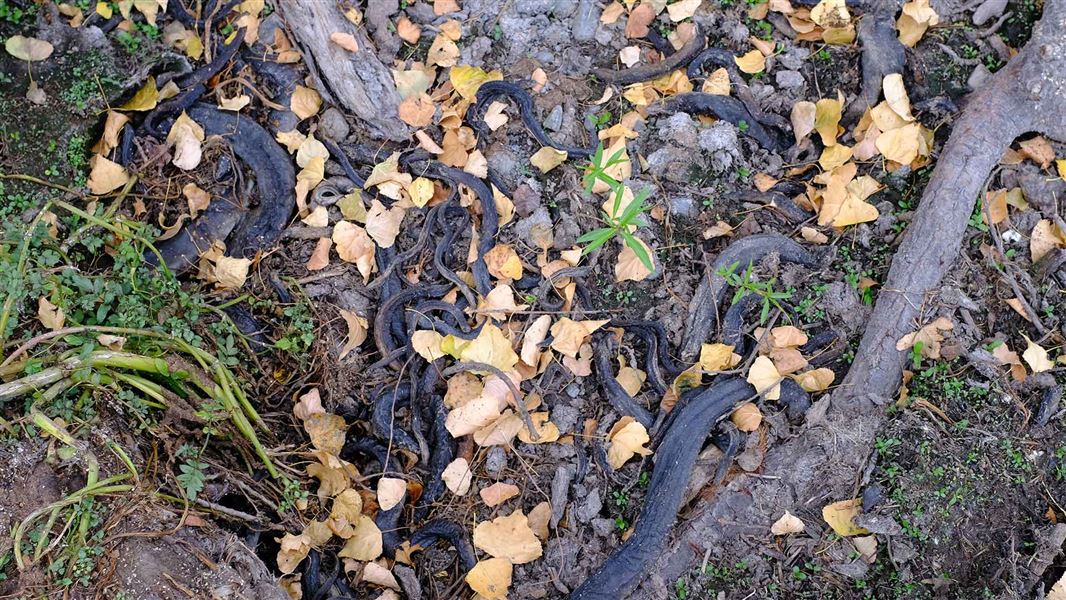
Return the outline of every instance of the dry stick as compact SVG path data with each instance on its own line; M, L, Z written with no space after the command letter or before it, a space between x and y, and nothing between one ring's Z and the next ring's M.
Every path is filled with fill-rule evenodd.
M751 542L743 538L743 527L722 527L722 523L771 524L791 498L799 506L830 493L848 494L885 416L871 397L887 401L898 388L906 356L894 348L898 339L908 332L927 292L937 287L954 263L984 180L1016 137L1033 130L1066 141L1066 124L1060 120L1066 109L1066 83L1060 75L1066 70L1066 0L1048 0L1030 43L967 102L942 153L913 220L904 235L847 377L829 400L820 401L825 408L797 436L767 452L762 472L781 479L742 477L698 509L672 551L664 552L656 570L665 581L688 570L691 557L690 543L700 548L714 547L718 555L735 556L751 552Z
M473 362L459 362L443 371L442 376L446 377L460 372L479 371L488 371L503 381L508 387L515 401L515 404L526 427L534 441L538 441L540 436L532 421L522 395L519 389L505 372L494 366L485 363Z
M1023 294L1017 281L1010 271L1010 265L1006 264L1007 258L1002 241L995 224L993 224L990 212L990 202L983 201L983 211L990 235L999 254L1005 262L1001 273L1006 278L1019 302L1027 315L1027 319L1035 326L1042 338L1048 332L1037 314Z

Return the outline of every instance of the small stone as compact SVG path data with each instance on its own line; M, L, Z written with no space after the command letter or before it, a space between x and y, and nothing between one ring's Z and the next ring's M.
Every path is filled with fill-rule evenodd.
M686 196L680 197L671 197L668 201L669 212L673 215L682 217L693 218L697 216L699 212L698 206L694 199Z
M558 131L561 129L563 117L563 109L561 105L556 105L551 111L546 119L545 119L543 124L545 128L554 131Z
M689 114L683 112L672 115L660 124L658 135L663 141L668 142L687 149L692 149L696 147L698 138L698 129L696 123Z
M554 237L554 248L558 250L565 250L573 248L582 232L581 228L570 214L563 212L553 231Z
M503 448L499 446L493 446L486 455L486 459L484 464L487 474L496 479L507 466L507 459L506 454Z
M602 508L602 501L599 495L591 490L576 509L575 514L579 522L588 522L597 516Z
M541 201L540 194L528 185L524 183L516 187L512 194L512 202L519 217L528 217L541 207Z
M724 151L732 153L736 153L738 144L737 132L736 128L732 124L725 121L719 121L710 127L700 130L698 136L698 144L701 149L707 152L715 153Z
M976 90L981 87L991 78L992 74L986 66L982 64L978 64L970 75L967 80L967 84L971 90Z
M603 518L596 518L591 521L592 528L596 535L603 537L608 537L612 535L615 529L615 523L611 519Z
M344 141L348 136L350 132L350 127L343 115L340 111L333 107L328 107L321 115L319 121L319 131L323 137L337 142Z
M578 4L577 11L574 17L572 30L573 38L579 42L592 40L595 35L599 22L601 11L599 7L599 3L595 0L579 0Z
M566 394L571 398L574 399L578 398L581 392L581 387L576 383L569 383L565 389Z
M806 82L801 73L797 71L787 70L780 70L775 73L775 80L778 86L786 89L799 88L804 86Z
M579 411L573 407L565 404L560 403L555 406L551 412L551 421L556 424L560 434L564 434L574 432L581 415Z
M555 0L523 0L522 2L518 2L515 6L519 13L525 15L536 15L545 14L553 10L555 4Z
M571 15L577 7L577 0L555 0L551 12L556 17L567 17Z
M541 242L547 241L550 246L553 242L553 227L550 215L547 209L543 207L538 207L530 216L518 220L515 225L515 231L517 238L535 248L541 247Z

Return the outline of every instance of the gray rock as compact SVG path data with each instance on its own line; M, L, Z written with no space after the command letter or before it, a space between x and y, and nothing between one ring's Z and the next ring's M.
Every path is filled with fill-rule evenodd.
M560 105L556 105L551 111L545 120L543 124L546 129L554 131L558 131L562 128L563 114L563 107Z
M1007 0L986 0L973 12L972 20L974 24L980 26L991 20L999 17L1004 11L1008 3Z
M576 383L569 383L565 389L566 394L571 398L574 399L578 398L580 396L581 390L580 386Z
M559 222L555 224L553 232L554 236L554 248L560 250L570 249L576 244L577 238L581 235L582 231L580 227L574 219L569 213L562 213Z
M561 18L570 16L575 10L578 4L578 0L555 0L554 4L551 11L554 16Z
M861 330L865 325L869 308L863 305L854 288L841 280L828 285L823 295L823 304L828 315L841 322L849 333Z
M696 123L689 114L681 112L675 114L660 122L658 133L659 138L665 142L671 143L686 149L692 149L696 147L698 140L698 129Z
M412 568L402 564L396 564L393 568L393 572L400 584L408 600L421 600L422 596L422 591L417 574Z
M555 406L551 412L551 421L555 423L561 434L564 434L576 431L576 426L581 416L580 412L575 408L565 404L560 403Z
M991 78L992 74L984 64L978 64L970 75L967 80L967 84L971 90L976 90L978 89Z
M319 121L319 132L326 138L337 142L344 141L348 136L350 132L350 127L343 115L339 110L334 107L328 107L321 115Z
M810 51L806 48L800 47L794 47L782 54L777 55L776 60L785 69L796 71L801 71L807 59L810 55Z
M406 10L407 16L414 22L418 24L425 25L431 24L437 17L433 10L431 3L425 2L418 2L410 5Z
M874 514L861 514L856 516L854 520L855 524L868 530L872 533L893 536L900 535L903 531L901 526L893 519L887 515L872 513Z
M574 472L565 465L558 465L555 472L551 486L551 495L550 499L551 511L550 525L552 530L556 528L564 513L568 499L569 489L570 483L574 476Z
M535 15L546 14L554 9L555 0L523 0L514 4L519 14L528 15Z
M499 477L507 465L507 460L506 453L502 447L498 446L493 446L486 455L486 459L484 464L487 474L494 478Z
M484 58L492 50L492 40L487 37L481 36L476 38L471 42L464 45L461 51L462 63L478 66L484 63Z
M698 144L701 149L710 153L726 152L735 155L738 151L738 142L737 131L734 125L725 121L718 121L710 127L700 130L698 136Z
M800 88L806 84L805 80L800 72L791 70L780 70L775 73L775 80L778 86L785 89Z
M675 183L683 183L688 179L687 168L694 158L692 151L670 145L664 145L650 154L647 159L649 173L656 178L668 180Z
M547 209L543 207L538 207L529 217L523 218L517 221L515 225L515 232L519 239L527 243L532 247L537 247L537 244L533 241L545 235L552 236L553 227L550 215Z
M608 29L604 27L600 27L596 30L595 37L595 41L599 44L605 46L613 46L612 42L614 42L615 38L614 34Z
M689 218L693 218L697 216L699 212L699 208L696 202L693 198L685 196L679 197L671 197L668 201L668 207L671 214Z
M592 528L596 535L603 537L608 537L612 535L615 529L615 523L611 519L603 518L596 518L591 521Z
M506 145L500 144L494 144L487 149L486 158L489 168L503 179L506 184L513 185L516 181L516 177L518 161L516 157Z
M601 11L599 7L599 3L595 0L579 0L577 10L573 20L572 33L574 39L580 42L592 40L596 33L599 22Z
M590 490L575 511L575 516L579 522L585 523L598 516L599 513L602 508L602 500L599 494L594 490Z

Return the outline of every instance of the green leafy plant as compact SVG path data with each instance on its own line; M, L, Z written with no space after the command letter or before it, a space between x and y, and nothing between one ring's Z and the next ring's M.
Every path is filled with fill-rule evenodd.
M774 289L776 277L766 282L756 281L753 274L753 266L750 262L742 273L736 273L740 263L736 262L719 270L718 275L724 278L729 285L737 288L730 304L736 304L745 294L750 293L757 295L762 299L762 308L760 314L760 324L764 324L768 318L771 307L783 310L780 301L792 298L792 290L778 291Z
M607 173L607 169L625 161L624 151L620 150L604 161L604 149L601 142L590 162L586 167L583 182L586 192L590 193L597 182L603 182L609 187L614 200L612 214L602 213L606 226L590 231L579 237L577 241L585 245L582 250L582 255L587 254L602 246L612 238L618 237L626 247L630 248L648 271L654 270L654 264L646 246L635 237L631 230L646 226L646 222L641 218L649 207L645 202L650 193L648 187L637 191L632 200L619 215L625 188L623 184Z

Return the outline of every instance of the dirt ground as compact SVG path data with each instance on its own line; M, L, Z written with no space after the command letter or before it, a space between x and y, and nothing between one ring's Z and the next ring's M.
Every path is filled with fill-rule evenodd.
M0 214L5 228L0 279L15 305L0 357L47 329L38 318L38 297L46 296L66 311L66 325L145 328L203 347L234 373L264 424L254 426L282 477L271 477L246 438L227 424L225 408L183 403L169 390L162 410L114 380L66 373L77 384L55 397L44 388L0 402L0 598L300 598L307 580L332 582L311 598L472 598L458 554L443 542L416 554L410 565L392 555L380 561L401 581L396 590L360 579L367 563L337 557L344 540L319 543L292 576L278 565L283 537L331 514L308 467L318 461L294 404L315 388L327 412L344 417L347 440L373 439L371 401L408 375L370 366L382 358L372 337L341 359L350 330L339 309L372 319L381 302L354 264L334 259L322 270L307 269L320 237L295 218L272 249L259 255L244 287L224 291L187 273L174 282L142 271L142 250L83 219L62 217L59 240L35 239L30 267L17 274L17 245L45 202L60 197L117 224L117 214L141 224L138 235L163 236L187 209L181 186L193 181L218 198L256 178L254 172L218 177L239 162L224 144L206 141L198 168L180 172L159 154L164 143L138 137L135 163L140 179L131 197L87 206L82 196L27 180L0 179ZM1005 222L992 226L1007 246L999 256L981 214L975 212L951 275L924 308L924 315L952 320L936 359L914 354L903 394L883 409L886 416L853 486L864 536L841 536L823 519L822 502L782 507L803 521L800 531L773 536L766 525L695 518L740 475L759 477L767 452L799 434L807 418L772 400L757 399L763 422L744 438L723 479L715 481L722 452L709 441L689 479L687 498L663 553L682 558L645 576L632 598L708 599L787 598L1041 598L1066 572L1066 413L1048 397L1066 383L1063 363L1019 381L992 353L1003 343L1020 356L1030 339L1060 358L1066 330L1066 267L1030 261L1030 240L1039 222L1065 215L1066 181L1051 168L1023 159L999 165L987 189L1020 189L1026 209L1012 204ZM774 232L803 242L800 223L758 193L759 176L808 184L819 169L813 145L769 151L733 122L653 109L625 146L636 164L627 186L651 189L647 225L634 233L655 255L655 269L642 281L616 281L619 245L609 244L583 258L592 309L583 317L656 321L665 329L675 359L689 320L689 307L706 268L734 239ZM832 330L839 338L821 364L843 380L899 245L966 96L1024 45L1043 8L1037 0L1010 0L990 21L975 26L972 4L932 2L940 21L907 54L904 82L918 121L933 134L929 164L888 172L877 158L859 167L885 187L867 198L878 218L843 228L824 227L816 265L804 267L771 256L753 266L753 277L788 292L778 318L811 334ZM639 526L655 455L610 470L601 456L618 417L595 373L579 374L557 363L535 388L561 437L559 443L458 444L472 466L475 492L499 482L518 486L518 496L491 508L475 494L445 493L417 520L410 494L396 533L403 540L430 518L473 525L547 502L552 516L541 559L514 565L509 598L563 598L580 586ZM133 28L101 31L99 15L76 28L50 4L0 0L0 37L33 36L52 42L56 52L33 65L0 55L0 170L84 190L106 111L128 101L147 79L191 62L164 39L165 13L154 28L135 15ZM459 64L501 71L504 81L529 83L541 70L549 82L533 97L535 117L560 143L587 146L583 116L593 112L606 130L634 107L621 93L600 104L604 86L590 74L593 68L617 68L620 49L649 42L625 38L626 21L600 23L605 3L582 0L459 0L459 13L437 16L430 1L359 3L381 62L397 67L425 60L434 34L448 18L461 22ZM801 41L780 12L753 20L753 1L705 0L693 18L711 44L739 57L751 49L751 36L773 43L766 70L747 82L760 109L787 121L796 102L860 94L862 47ZM540 257L567 251L601 218L600 201L582 190L583 163L569 161L544 174L528 161L541 148L509 105L510 122L480 142L489 168L510 192L516 214L496 240L515 249L527 271L537 273ZM341 144L393 150L416 147L371 139L356 118L329 104L300 128ZM8 383L86 350L90 335L48 341L11 369L0 365L0 382ZM416 453L393 448L410 493L420 493L435 476ZM746 552L699 546L697 524L741 530ZM359 455L351 485L362 492L364 512L375 510L375 460ZM272 119L269 85L249 69L257 93L242 114L265 123ZM1005 272L1020 280L1046 331L1042 336L1008 300L1017 296ZM83 498L91 465L129 489ZM79 440L74 450L42 431L30 412L38 408ZM426 220L412 210L396 241L398 249L415 246ZM647 345L627 334L618 352L628 365L643 365ZM250 334L223 311L241 305L264 329ZM396 37L401 17L424 28L413 45ZM322 188L311 195L337 222L343 212ZM432 271L432 251L419 253L405 276ZM468 226L448 250L459 257L475 244ZM338 185L346 171L330 158L322 186ZM646 385L636 400L654 410L662 397ZM128 343L153 358L166 354L163 345ZM47 96L41 105L25 97L31 79ZM268 4L260 31L281 21ZM190 477L202 479L194 502L187 502ZM35 560L20 569L12 543ZM666 33L676 26L663 14L654 26ZM61 239L84 227L84 239L64 245ZM1056 157L1066 157L1066 144L1049 141ZM92 15L91 3L72 2L72 9ZM395 418L406 425L413 414L405 408ZM13 542L21 523L33 525ZM724 221L728 234L709 233Z

